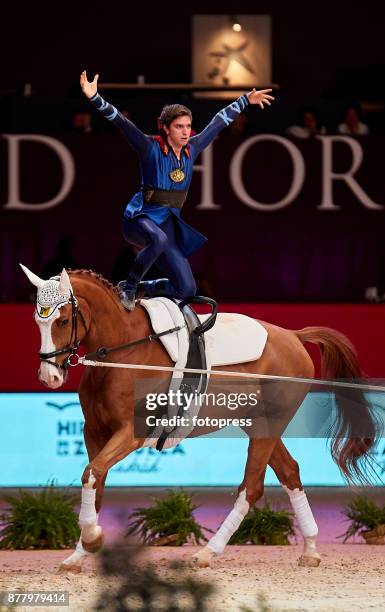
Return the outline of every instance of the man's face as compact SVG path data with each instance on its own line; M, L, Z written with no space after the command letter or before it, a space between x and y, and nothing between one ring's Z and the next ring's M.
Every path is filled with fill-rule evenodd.
M189 140L191 132L191 119L187 114L182 116L178 117L171 122L169 127L165 126L164 128L166 132L170 145L179 148L187 144Z

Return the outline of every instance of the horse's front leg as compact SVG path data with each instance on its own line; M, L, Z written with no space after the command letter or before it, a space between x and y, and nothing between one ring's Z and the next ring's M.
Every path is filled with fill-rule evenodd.
M75 550L71 555L62 562L59 571L81 572L82 562L85 557L89 556L90 552L83 547L82 541L82 537L80 537ZM84 428L84 439L87 450L89 461L93 460L101 450L105 444L105 441L97 432L90 429L86 421ZM96 520L93 526L97 526L98 514L100 510L105 480L104 478L98 491L96 490L95 504L96 516ZM83 502L83 488L82 490L82 500ZM84 495L86 499L87 494Z
M193 558L196 563L199 567L208 567L215 556L223 553L228 542L233 534L238 528L249 510L263 494L263 482L266 468L273 450L277 442L277 439L250 439L248 453L248 457L243 481L238 490L238 496L233 509L223 522L219 529L209 541L205 547L196 553Z
M98 514L101 503L105 480L109 469L114 465L132 452L140 447L142 441L134 439L132 424L125 424L112 435L102 449L92 460L85 469L82 478L82 498L81 507L79 515L79 522L81 529L81 543L84 550L88 552L96 552L102 547L103 541L103 531L101 526L97 522Z

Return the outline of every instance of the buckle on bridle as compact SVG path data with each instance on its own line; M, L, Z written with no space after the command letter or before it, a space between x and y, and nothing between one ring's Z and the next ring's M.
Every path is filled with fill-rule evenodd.
M71 353L66 360L68 366L73 367L75 367L80 364L79 363L80 356L76 353ZM77 361L73 361L74 358Z

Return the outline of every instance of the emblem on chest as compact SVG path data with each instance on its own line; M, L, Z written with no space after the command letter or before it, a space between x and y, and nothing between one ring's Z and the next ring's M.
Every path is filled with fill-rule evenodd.
M169 175L172 181L176 183L179 183L183 181L185 177L185 173L179 168L170 171Z

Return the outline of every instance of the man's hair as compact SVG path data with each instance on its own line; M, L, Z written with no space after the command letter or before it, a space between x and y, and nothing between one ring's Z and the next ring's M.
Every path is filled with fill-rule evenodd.
M164 106L159 117L158 122L160 131L163 125L169 127L172 122L177 118L183 116L189 116L192 121L192 113L188 108L183 105L177 104L168 105Z

